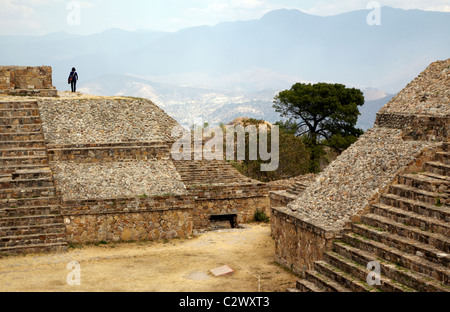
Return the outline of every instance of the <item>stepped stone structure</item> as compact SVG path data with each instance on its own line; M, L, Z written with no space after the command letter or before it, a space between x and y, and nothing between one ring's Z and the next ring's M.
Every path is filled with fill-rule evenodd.
M302 276L293 291L317 292L378 291L450 291L450 199L449 195L450 171L450 59L433 63L383 108L377 115L375 126L339 157L288 205L272 206L272 234L276 241L276 261ZM379 280L372 280L374 271Z
M174 160L171 150L177 137L172 137L173 128L180 125L149 100L136 98L88 96L77 93L61 92L57 97L45 96L0 96L0 254L64 250L70 244L106 241L129 241L163 239L191 236L194 231L214 228L218 224L232 226L251 221L257 208L270 212L267 184L245 178L224 161L204 159L200 161Z
M35 67L13 66L0 66L0 94L12 95L31 96L53 97L57 95L57 91L52 84L52 68L48 66Z

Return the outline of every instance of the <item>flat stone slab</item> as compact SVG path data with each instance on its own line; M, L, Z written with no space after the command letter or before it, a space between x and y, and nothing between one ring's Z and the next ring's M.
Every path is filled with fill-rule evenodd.
M228 266L226 265L218 268L212 269L209 271L216 277L228 275L235 273L233 272L235 271Z

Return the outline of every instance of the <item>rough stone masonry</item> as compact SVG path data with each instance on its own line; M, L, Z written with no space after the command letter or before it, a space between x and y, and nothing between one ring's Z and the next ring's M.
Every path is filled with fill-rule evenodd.
M0 94L12 95L31 96L54 97L57 95L57 91L52 84L52 68L48 66L33 67L17 66L0 66Z
M421 164L430 157L430 153L449 139L450 121L450 59L433 63L383 108L378 114L374 128L365 133L360 139L334 161L305 191L286 207L272 207L272 233L276 241L276 260L281 264L301 274L313 267L315 261L320 260L324 252L330 248L332 240L341 235L349 223L359 219L365 212L371 202L376 200L394 181L399 174L408 170L422 171Z

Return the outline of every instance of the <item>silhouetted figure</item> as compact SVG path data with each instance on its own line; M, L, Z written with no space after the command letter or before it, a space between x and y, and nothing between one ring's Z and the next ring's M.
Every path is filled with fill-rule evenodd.
M78 75L75 68L72 68L72 70L69 76L68 82L71 84L71 88L72 92L76 92L76 84L78 79Z

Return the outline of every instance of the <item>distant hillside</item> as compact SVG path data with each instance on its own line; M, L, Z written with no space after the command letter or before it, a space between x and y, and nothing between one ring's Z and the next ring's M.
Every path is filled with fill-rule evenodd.
M212 125L217 125L243 116L256 119L263 119L273 123L280 120L280 115L272 108L273 99L277 92L272 90L267 90L259 92L245 92L221 90L164 84L124 75L106 75L86 81L80 81L78 90L84 93L110 96L117 95L140 97L151 99L156 104L162 108L182 125L191 126L194 122L199 123L199 118ZM68 89L69 85L65 84L64 89Z
M268 90L259 92L244 92L208 89L158 83L125 75L105 75L94 79L80 82L78 90L84 93L110 96L119 95L149 98L180 123L188 126L192 124L199 118L212 125L217 125L221 123L225 123L240 117L245 117L265 120L273 124L282 119L272 106L274 97L279 91ZM364 106L360 107L360 114L357 126L365 130L372 128L378 111L393 98L394 94L386 94L380 90L370 89L364 91L365 98L377 100L367 100ZM59 90L69 89L68 85Z
M365 131L369 129L373 128L375 122L376 116L380 109L386 105L395 95L390 94L380 99L370 101L366 101L366 103L359 109L361 114L358 119L357 127L362 129Z
M298 81L321 81L338 82L362 88L371 86L394 94L400 90L432 61L447 58L450 52L450 40L446 40L450 26L450 13L395 9L384 6L381 11L382 17L381 26L369 26L366 21L369 10L361 10L328 17L313 16L296 10L279 10L270 12L258 20L221 23L215 26L192 27L172 33L156 32L130 32L114 29L99 34L87 36L76 36L60 33L39 37L17 36L0 36L0 59L3 64L28 65L49 65L53 67L55 81L65 81L72 65L78 68L81 79L87 80L106 74L131 74L151 81L182 85L207 87L212 89L243 90L250 92L266 89L284 89Z
M381 26L369 26L366 21L370 10L361 10L325 17L311 15L295 10L280 10L269 12L258 20L227 22L212 26L193 27L174 32L131 32L118 29L112 29L95 35L81 36L58 33L41 36L0 36L0 62L5 65L49 65L53 67L54 85L60 90L68 90L67 77L72 66L76 66L80 78L79 89L92 94L114 95L119 94L149 98L163 108L182 124L191 124L192 120L201 118L212 124L235 119L243 116L275 122L280 119L272 107L273 98L279 91L290 88L295 82L336 82L364 90L371 88L371 92L365 93L367 103L361 110L359 126L365 129L372 127L376 112L389 100L390 95L399 91L432 61L449 58L450 50L450 40L446 40L450 26L450 13L397 9L382 7Z

